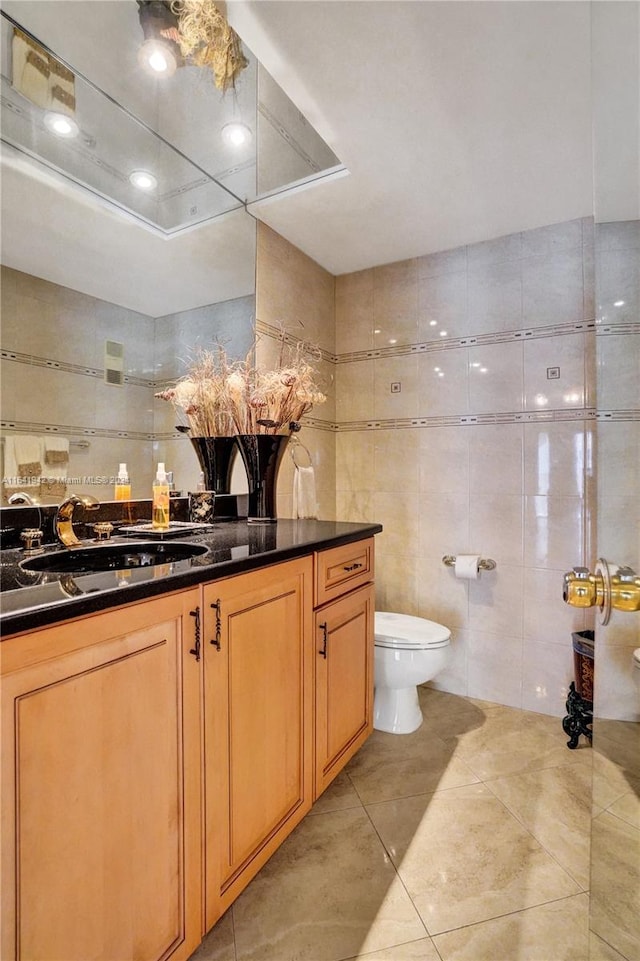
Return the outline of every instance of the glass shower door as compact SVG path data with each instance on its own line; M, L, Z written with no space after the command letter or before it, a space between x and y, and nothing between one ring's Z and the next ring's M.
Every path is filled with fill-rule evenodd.
M640 588L640 445L640 3L597 2L592 4L594 153L597 423L596 427L597 500L595 556L604 559L603 582L613 576L613 605L606 624L607 603L596 609L595 656L593 813L591 856L590 961L630 961L640 958L640 668L634 667L634 651L640 648L640 611L633 611L635 594ZM630 568L634 573L615 572L617 566Z

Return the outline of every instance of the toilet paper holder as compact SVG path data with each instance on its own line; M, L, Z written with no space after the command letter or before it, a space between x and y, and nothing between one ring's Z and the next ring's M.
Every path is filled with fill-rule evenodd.
M489 558L485 559L484 558L479 560L478 565L478 569L484 571L490 571L495 569L497 565L495 561ZM452 567L455 566L456 560L456 555L444 555L442 558L442 563L446 566Z

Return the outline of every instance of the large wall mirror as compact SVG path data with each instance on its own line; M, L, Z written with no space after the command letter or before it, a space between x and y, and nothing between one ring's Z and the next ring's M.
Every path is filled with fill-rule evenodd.
M256 223L246 211L246 203L341 168L332 153L245 47L247 65L226 95L216 88L210 70L182 62L171 75L158 80L141 62L143 8L168 9L165 3L138 3L133 0L34 0L28 4L7 0L2 9L2 374L3 504L35 471L37 440L46 484L31 487L41 503L57 503L66 491L80 488L102 499L110 498L119 463L127 462L134 497L149 497L155 462L163 459L180 489L195 485L199 466L189 444L176 431L174 410L153 395L183 372L198 348L221 344L231 358L243 358L254 344ZM59 113L72 122L73 134L57 135L52 117ZM58 448L68 443L68 462L60 465ZM245 139L228 135L239 128ZM151 175L141 184L134 174Z

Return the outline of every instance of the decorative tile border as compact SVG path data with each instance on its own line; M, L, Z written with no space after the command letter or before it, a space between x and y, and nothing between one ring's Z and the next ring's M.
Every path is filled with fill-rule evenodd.
M437 353L448 350L472 346L479 346L517 341L536 340L573 334L582 334L593 331L598 337L610 335L631 335L640 333L640 324L633 323L619 324L600 324L595 320L586 320L573 323L474 335L442 341L431 341L335 354L320 348L322 359L333 364L342 364L381 358L413 355L423 353ZM262 334L284 342L293 346L298 343L305 343L291 334L257 319L256 324L256 331ZM316 345L309 344L310 348L314 349Z
M640 421L640 411L636 410L601 411L597 411L597 420L602 422L611 421L617 422Z
M115 430L111 429L91 428L85 428L73 425L48 424L33 422L25 422L14 420L2 420L0 424L0 429L3 434L23 433L36 434L60 434L71 437L88 437L119 439L127 439L141 441L153 441L157 438L152 432Z
M338 359L337 355L326 350L311 342L305 341L297 337L288 331L276 327L256 318L255 325L256 333L266 336L278 341L294 347L299 344L307 348L310 352L315 354L319 353L322 360L332 363L336 363Z
M491 333L449 339L445 341L430 341L412 344L385 347L362 351L355 351L336 355L336 363L340 364L421 353L440 352L458 348L538 339L584 333L596 329L596 322L591 320L567 324Z
M609 335L635 335L640 334L640 323L602 324L596 322L596 335L599 337Z
M7 349L1 349L0 358L33 367L41 367L89 377L104 381L104 369L69 363ZM148 388L157 388L158 382L134 376L125 375L123 383Z
M303 427L334 434L354 431L479 426L504 424L589 421L594 422L640 422L640 410L598 411L592 408L567 410L501 413L472 415L377 419L337 423L309 417L304 418ZM184 440L186 436L175 431L155 432L125 431L84 428L73 425L60 425L6 420L0 422L0 429L3 434L23 433L48 434L52 433L77 438L99 438L122 439L150 442L164 442Z
M572 421L596 420L598 413L593 407L567 410L547 410L543 411L486 413L475 415L458 415L406 418L374 419L339 423L337 427L337 432L352 431L425 428L463 426L475 426L505 424L555 422ZM640 421L640 412L636 412L637 417Z

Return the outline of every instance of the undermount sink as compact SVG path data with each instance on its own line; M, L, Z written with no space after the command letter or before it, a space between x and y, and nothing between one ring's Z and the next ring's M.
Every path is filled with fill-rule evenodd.
M19 566L26 571L72 574L92 573L155 566L189 559L207 552L207 547L183 542L141 542L136 544L105 544L44 554L25 559Z

